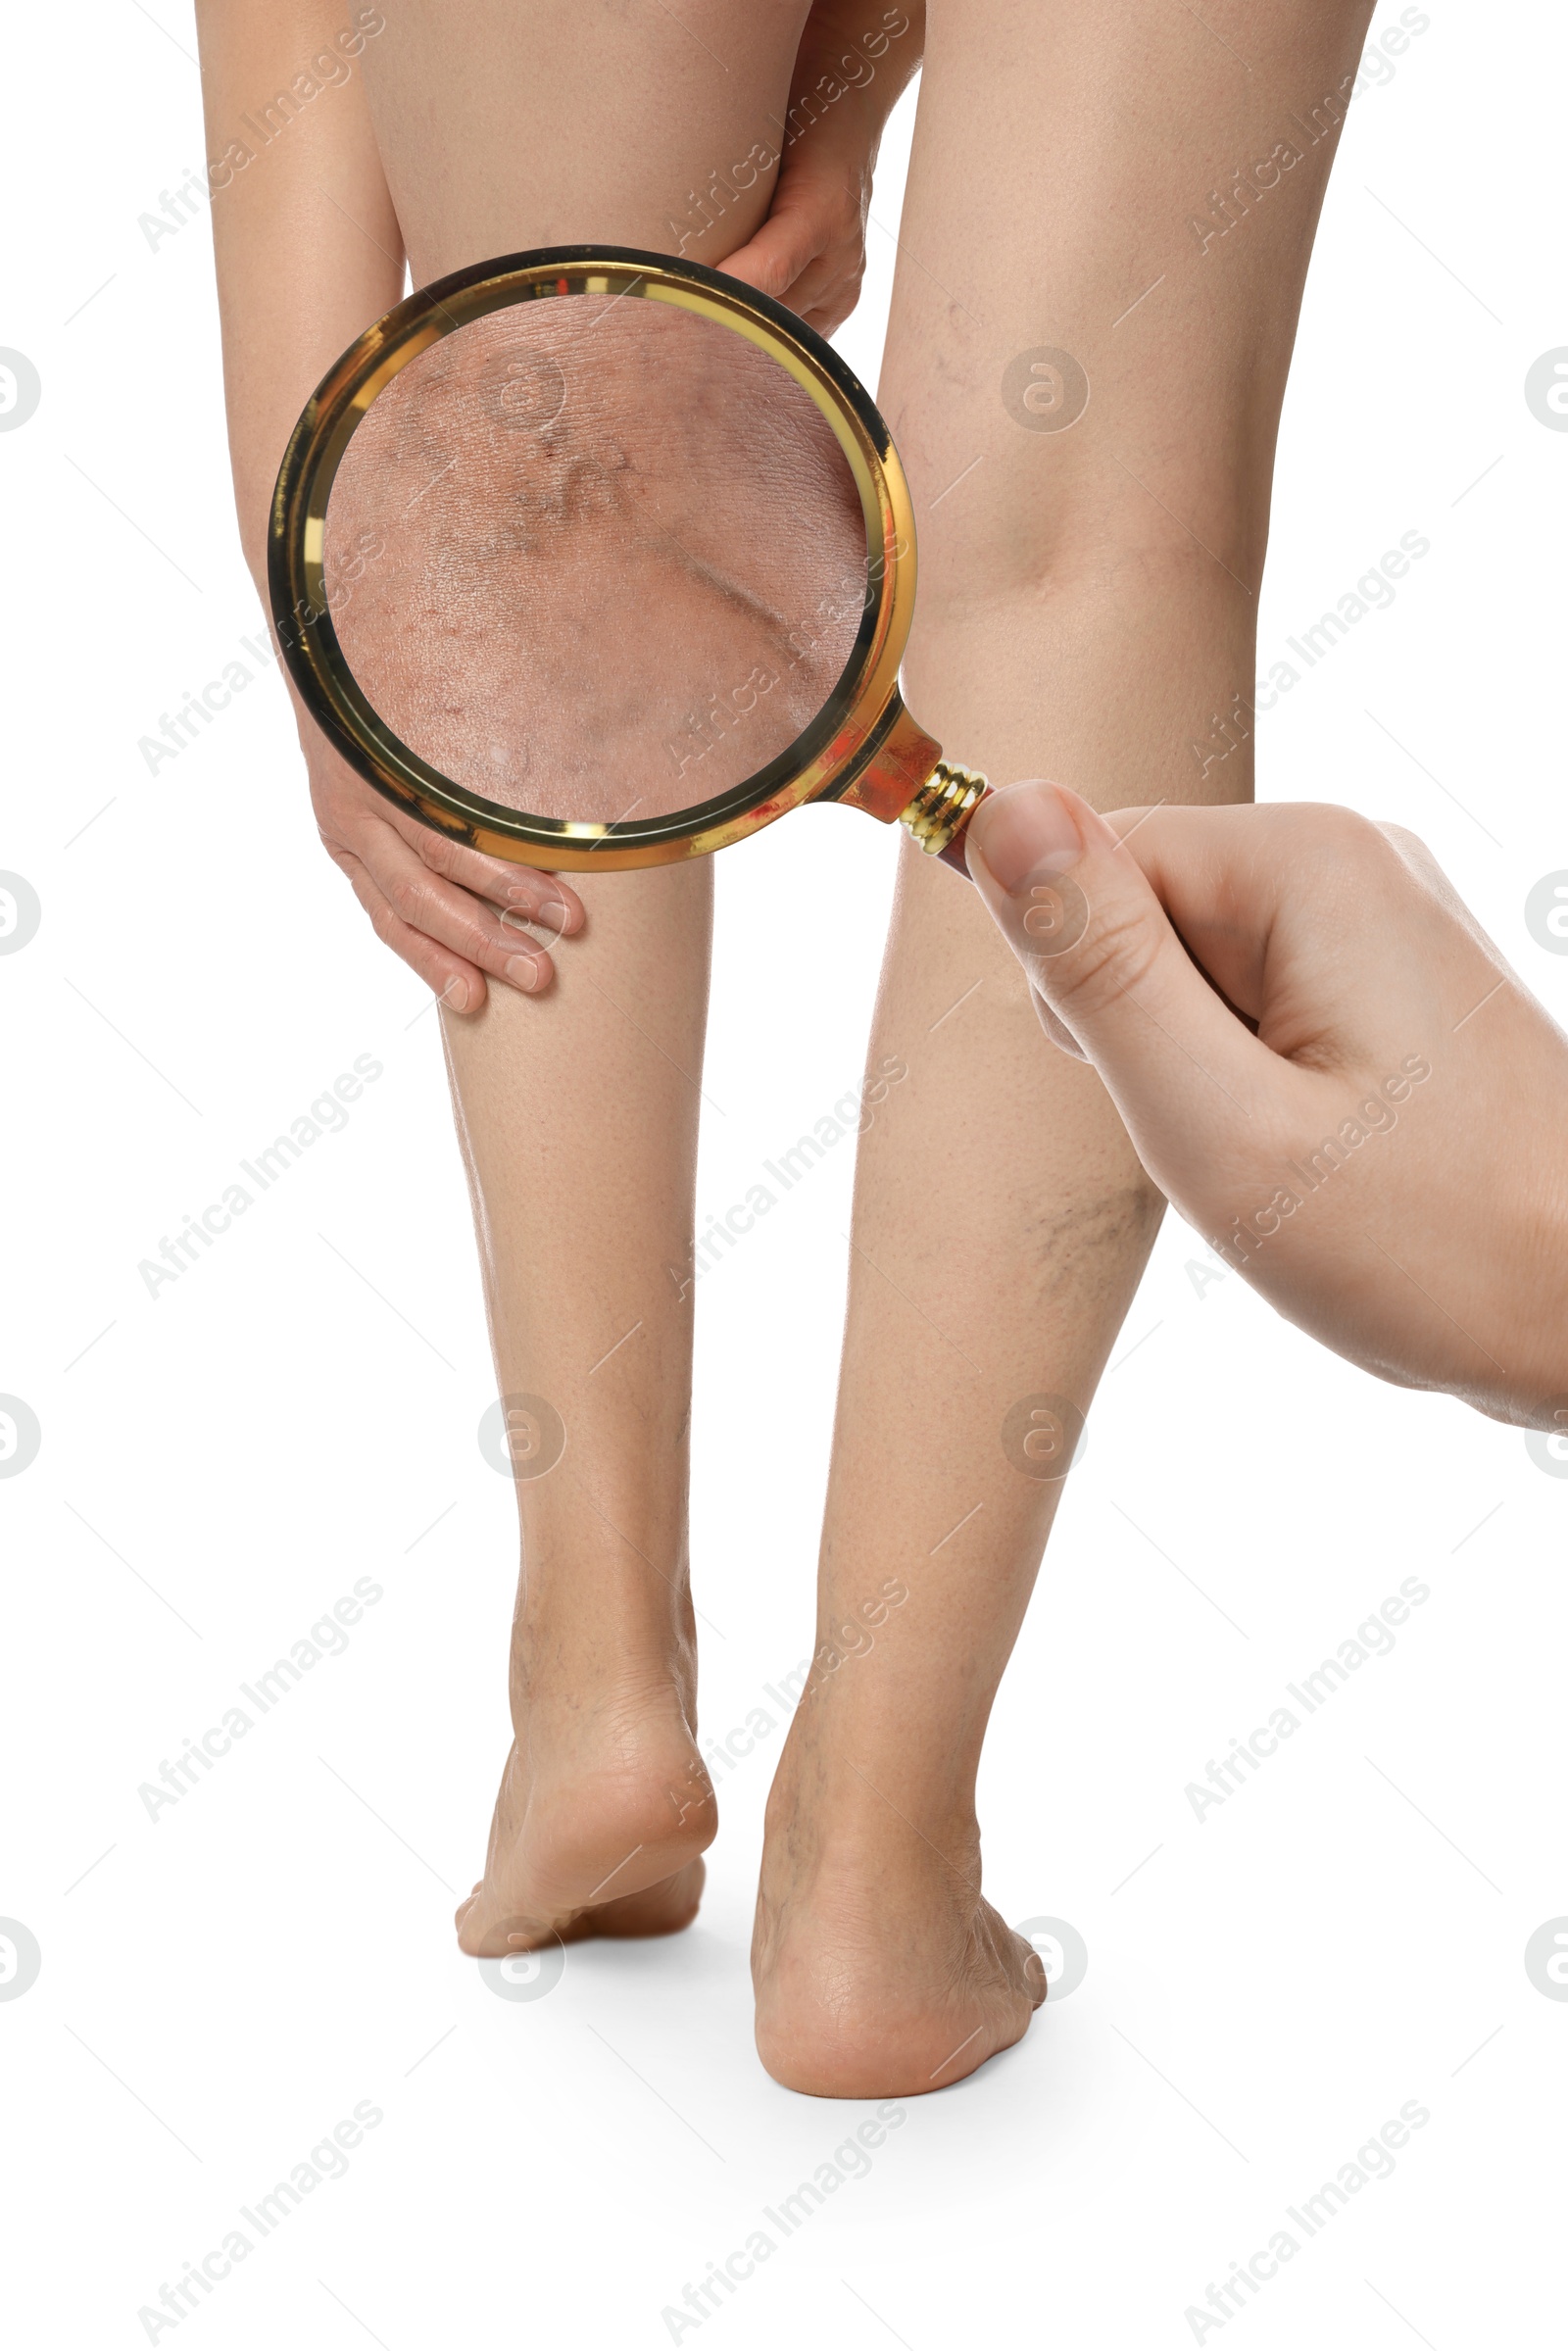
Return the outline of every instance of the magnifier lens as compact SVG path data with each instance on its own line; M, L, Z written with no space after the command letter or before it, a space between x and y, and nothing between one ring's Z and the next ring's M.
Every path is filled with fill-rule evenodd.
M827 416L786 367L746 336L667 302L626 294L526 299L456 327L402 368L370 404L342 456L325 512L325 601L349 671L382 723L443 777L487 801L542 818L598 824L674 816L732 790L787 752L823 712L849 664L867 601L867 528L856 480Z

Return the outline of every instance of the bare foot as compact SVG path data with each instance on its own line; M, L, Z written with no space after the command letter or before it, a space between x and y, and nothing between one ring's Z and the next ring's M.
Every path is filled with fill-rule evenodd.
M679 1931L695 1917L706 1873L699 1856L715 1835L714 1793L674 1688L653 1696L613 1699L599 1691L590 1703L578 1693L556 1705L533 1694L514 1715L518 1727L499 1789L483 1878L456 1914L460 1946L472 1956L501 1957L560 1937L655 1935Z
M950 2085L1021 2038L1047 1990L1042 1961L980 1895L979 1836L972 1820L915 1825L857 1776L835 1792L832 1776L810 1752L807 1708L802 1708L770 1797L753 1952L758 2050L768 2073L783 2085L811 2095L856 2098L916 2095Z

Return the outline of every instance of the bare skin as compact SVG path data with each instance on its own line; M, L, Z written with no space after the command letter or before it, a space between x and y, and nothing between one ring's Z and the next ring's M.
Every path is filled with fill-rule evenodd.
M1359 2L1275 11L1267 25L1235 0L1200 13L1114 0L1063 12L998 0L933 0L881 400L912 481L920 538L921 603L905 676L909 705L955 753L997 780L1051 775L1099 806L1250 798L1255 625L1279 412L1333 137L1295 132L1298 160L1220 235L1205 199L1353 73L1368 12ZM866 1652L817 1676L792 1726L770 1800L754 1948L760 2052L776 2079L816 2095L908 2094L945 2086L1021 2037L1043 1990L1037 1960L981 1898L974 1782L986 1726L1062 1488L1023 1473L1002 1445L1008 1411L1032 1395L1064 1397L1086 1414L1163 1208L1097 1077L1042 1045L1027 982L983 909L949 874L906 852L869 1053L903 1053L910 1072L863 1141L858 1170L849 1317L818 1588L818 1657L890 1575L910 1590ZM1065 430L1027 428L1002 396L1009 363L1040 348L1070 353L1089 378L1089 406ZM1033 382L1047 417L1063 381L1051 361ZM1242 697L1233 749L1210 726Z
M1063 15L1006 0L934 5L883 395L915 492L923 598L906 682L921 720L999 779L1051 772L1101 804L1248 796L1250 727L1206 766L1190 748L1250 684L1275 427L1332 136L1311 147L1210 251L1185 224L1235 161L1278 144L1280 120L1352 73L1366 15L1360 0L1289 9L1265 38L1236 0L1205 14L1104 3ZM911 1072L868 1136L858 1168L850 1312L818 1598L819 1670L793 1725L771 1800L754 1956L760 2056L779 2081L818 2095L905 2094L948 2085L1021 2036L1044 1988L1038 1960L981 1897L973 1782L986 1723L1059 1495L1002 1450L1006 1413L1039 1392L1087 1407L1152 1240L1160 1206L1094 1072L1046 1052L1019 967L960 880L906 855L868 1059L902 1052ZM568 1433L559 1464L518 1484L524 1560L511 1663L514 1734L484 1877L459 1918L464 1949L497 1954L564 1933L667 1931L691 1917L714 1815L695 1733L695 1648L684 1533L692 1311L665 1270L689 1260L712 876L707 869L604 877L574 893L504 872L394 869L385 810L306 745L324 828L358 842L359 890L379 932L437 988L479 1237L501 1393L546 1398ZM824 141L787 157L774 242L763 231L774 171L733 169L790 106L804 9L711 0L648 13L470 1L461 10L395 5L349 86L326 93L215 206L236 475L253 558L277 453L310 384L397 290L404 244L416 283L482 256L566 239L672 248L718 172L729 192L684 250L770 285L801 264L802 307L830 323L856 279L853 222L898 57L826 113ZM326 30L326 14L304 8L253 23L202 11L212 141ZM1020 423L998 393L1009 362L1041 345L1072 351L1093 382L1091 409L1064 434ZM853 1657L837 1633L893 1577L909 1592ZM278 248L280 211L321 260L308 286ZM541 908L549 886L555 958L504 912ZM837 210L806 234L813 171ZM1025 378L1036 404L1061 390L1051 374Z

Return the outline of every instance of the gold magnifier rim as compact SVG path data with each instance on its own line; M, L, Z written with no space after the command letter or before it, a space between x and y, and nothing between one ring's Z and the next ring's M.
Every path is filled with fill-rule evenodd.
M707 855L747 837L807 801L839 797L864 768L899 713L898 677L913 612L916 563L912 506L898 454L873 400L832 347L780 304L700 264L626 248L575 245L535 250L473 265L416 292L365 331L321 380L294 429L277 477L270 520L269 580L273 618L286 664L308 709L348 761L381 793L435 829L501 859L565 870L646 867ZM684 309L745 336L771 356L806 389L833 430L857 482L866 526L869 595L855 645L833 693L806 732L767 765L710 800L662 817L597 824L542 817L503 807L462 787L425 762L382 721L353 676L332 625L323 575L326 504L343 455L372 402L405 367L445 336L493 310L574 293L652 299Z

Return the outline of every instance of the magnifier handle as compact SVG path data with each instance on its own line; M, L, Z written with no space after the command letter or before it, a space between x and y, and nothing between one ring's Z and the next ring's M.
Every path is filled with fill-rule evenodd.
M833 795L845 805L858 807L884 822L901 821L928 855L939 857L967 879L962 838L975 808L992 789L983 774L944 759L940 744L921 728L895 695L891 718L872 753L848 787Z
M967 880L972 879L967 868L965 846L967 830L972 816L985 798L990 797L993 788L981 777L981 790L960 815L956 828L947 842L936 854L942 861L947 863Z
M969 878L963 844L969 821L982 801L992 790L984 774L939 758L929 775L899 818L927 854L938 857L965 878Z

